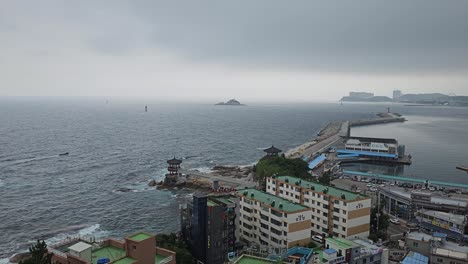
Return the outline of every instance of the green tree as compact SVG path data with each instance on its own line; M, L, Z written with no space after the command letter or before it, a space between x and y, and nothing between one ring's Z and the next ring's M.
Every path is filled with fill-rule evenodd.
M379 238L384 239L386 238L386 231L389 225L389 217L388 215L383 213L384 204L385 203L381 201L380 206L376 206L372 208L371 213L371 228L369 238L370 239L376 242Z
M255 178L260 184L264 184L265 178L270 177L274 175L287 176L292 176L300 178L306 178L310 177L308 166L307 162L301 159L289 159L282 156L277 156L275 157L263 157L255 166Z
M44 240L40 241L39 239L36 244L29 247L29 251L31 255L31 257L23 261L20 261L20 264L51 264L51 261L53 254L48 252L47 247L47 246Z
M170 233L172 234L157 234L156 239L158 247L161 247L175 252L176 254L176 263L179 264L189 264L193 263L193 257L190 253L187 246L183 240L178 238L176 234L174 233Z

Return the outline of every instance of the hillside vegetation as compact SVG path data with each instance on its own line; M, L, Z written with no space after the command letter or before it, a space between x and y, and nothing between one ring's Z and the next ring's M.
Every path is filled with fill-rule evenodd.
M294 159L288 159L282 156L277 157L264 157L256 164L255 169L255 178L260 184L264 183L266 177L270 177L275 174L279 176L293 176L301 178L311 177L310 176L307 162L303 161L304 160L298 158Z

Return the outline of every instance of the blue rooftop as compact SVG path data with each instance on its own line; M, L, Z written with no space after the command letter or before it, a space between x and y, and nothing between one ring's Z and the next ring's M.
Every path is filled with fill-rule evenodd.
M310 168L308 169L313 169L315 168L321 163L326 160L326 156L322 154L322 155L319 156L310 162L309 163L308 167Z
M429 258L425 256L415 252L409 252L408 254L403 261L399 262L401 263L406 264L428 264L429 260Z
M395 159L399 157L395 154L386 153L382 153L366 151L349 150L345 150L341 149L342 150L337 150L337 153L338 155L343 154L353 154L363 156L371 156L380 157L393 158Z
M434 235L432 236L439 238L446 238L447 236L447 234L445 233L436 232L432 234Z
M331 248L327 249L323 250L325 251L322 251L328 255L333 254L337 252L335 249Z

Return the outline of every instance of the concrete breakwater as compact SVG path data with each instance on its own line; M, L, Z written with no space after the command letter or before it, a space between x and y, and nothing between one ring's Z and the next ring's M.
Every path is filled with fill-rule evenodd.
M329 123L314 139L299 146L289 150L284 154L289 158L300 158L309 159L318 153L335 144L341 140L344 137L350 136L350 128L352 127L373 125L406 121L406 119L399 114L393 113L379 113L377 118L367 119L353 120L334 122Z

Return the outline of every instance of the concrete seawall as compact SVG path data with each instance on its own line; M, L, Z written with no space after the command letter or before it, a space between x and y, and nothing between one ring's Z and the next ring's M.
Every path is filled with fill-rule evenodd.
M404 122L407 120L398 114L384 113L385 114L380 113L378 116L382 115L386 117L381 117L370 119L353 120L329 123L319 134L316 138L297 147L289 150L286 153L286 157L291 158L312 158L315 154L324 150L335 144L344 137L350 136L350 128L353 127L373 125L400 122Z

